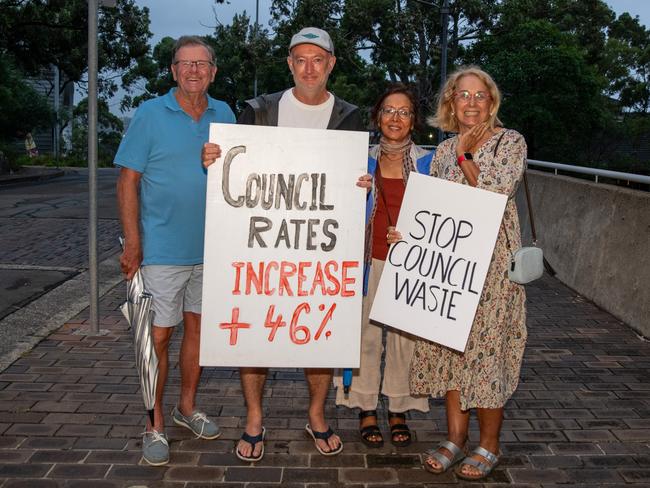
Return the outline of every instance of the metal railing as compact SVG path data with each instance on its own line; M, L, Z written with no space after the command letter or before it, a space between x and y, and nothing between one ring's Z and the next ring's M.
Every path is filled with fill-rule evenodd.
M554 175L559 175L558 171L582 174L593 176L595 182L599 183L599 177L613 179L630 183L632 182L650 185L650 176L607 170L595 168L571 165L531 159L527 159L528 167L532 168L536 167L553 170ZM435 145L420 145L425 149L434 149Z
M602 177L630 182L634 182L646 184L650 184L650 176L641 175L608 170L570 165L530 159L528 159L528 167L539 167L553 170L554 174L558 175L558 171L564 171L594 176L595 182L599 182L599 177Z

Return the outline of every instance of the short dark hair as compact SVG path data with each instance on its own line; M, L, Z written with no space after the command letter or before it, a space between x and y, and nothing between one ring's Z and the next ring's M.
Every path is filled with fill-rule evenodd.
M208 52L212 62L216 64L216 59L214 49L206 41L201 38L197 36L181 36L176 42L173 49L172 58L172 62L176 62L176 53L183 47L187 46L196 45L205 47Z
M379 98L371 110L371 118L375 128L379 128L379 120L385 99L389 96L395 94L403 94L408 98L412 106L414 128L420 127L420 113L416 95L412 88L403 83L394 83L389 85Z

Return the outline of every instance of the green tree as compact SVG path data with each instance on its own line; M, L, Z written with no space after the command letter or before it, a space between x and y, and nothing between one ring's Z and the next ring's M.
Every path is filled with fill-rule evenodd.
M111 113L108 105L105 100L98 100L98 160L101 165L111 166L112 162L121 140L124 127L122 121L115 115ZM73 111L72 130L72 145L71 156L85 163L86 162L88 143L88 100L86 97L76 105Z
M20 69L25 73L38 75L42 68L53 64L59 68L62 78L61 93L69 83L84 84L87 71L87 22L88 0L0 0L0 56L11 55ZM149 31L149 10L136 5L134 0L118 0L116 8L100 8L98 34L99 87L103 97L111 97L117 89L120 75L134 65L139 58L146 55L149 49L148 40L152 35ZM129 89L130 85L121 83L124 89Z
M648 88L649 32L626 12L618 18L603 0L503 0L498 7L495 21L492 27L463 58L465 62L476 62L489 70L506 93L503 109L506 124L519 129L527 136L531 157L573 163L612 167L616 163L620 169L633 167L634 161L622 148L637 145L649 125L638 113L645 113L649 109L650 93Z
M25 83L22 73L16 68L9 57L0 58L0 114L0 142L7 142L20 135L31 130L49 125L52 118L52 112L45 99L33 89Z
M571 35L575 41L584 51L586 62L598 70L602 71L599 66L603 58L607 35L607 30L616 15L603 0L503 0L498 9L498 21L493 30L494 35L499 35L524 23L535 20L549 22L561 32Z
M384 72L387 79L393 82L398 81L415 84L424 109L433 110L435 96L440 84L441 36L442 32L441 13L442 1L437 3L415 0L347 0L345 4L345 13L343 24L354 39L358 50L369 54L371 61ZM451 66L464 49L463 45L478 38L491 26L496 4L495 0L450 0L448 31L448 65Z
M154 47L152 55L141 57L137 62L124 76L129 84L136 84L139 80L144 80L144 90L136 95L127 94L123 99L121 103L121 109L126 110L137 107L142 102L149 99L166 93L171 87L175 86L171 71L172 54L175 41L172 37L165 37Z
M622 107L630 111L648 113L650 109L650 31L640 24L638 16L633 19L628 13L624 13L610 25L608 42L606 53L609 57L608 74L612 82L609 90L619 96Z
M562 32L548 21L530 20L507 29L499 29L499 35L485 36L474 44L466 55L465 60L478 63L495 78L504 96L501 114L505 124L522 132L527 139L529 157L571 163L586 163L591 160L590 147L593 136L603 130L612 114L608 109L608 101L603 94L605 87L604 79L587 62L584 51L573 36Z
M245 100L251 98L254 92L254 80L257 75L259 93L281 89L286 70L285 56L281 58L271 55L273 46L267 29L251 24L249 16L245 12L234 16L230 25L218 25L213 36L208 39L215 51L219 69L216 80L210 88L210 93L216 98L224 100L238 112L242 109Z

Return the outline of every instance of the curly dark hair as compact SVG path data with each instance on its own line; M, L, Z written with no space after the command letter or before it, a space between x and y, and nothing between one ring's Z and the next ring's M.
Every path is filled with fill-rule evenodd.
M420 118L419 105L415 93L412 88L403 83L394 83L389 85L377 101L371 110L370 115L375 128L379 129L379 119L384 102L387 97L394 94L403 94L408 98L412 106L414 129L420 127Z

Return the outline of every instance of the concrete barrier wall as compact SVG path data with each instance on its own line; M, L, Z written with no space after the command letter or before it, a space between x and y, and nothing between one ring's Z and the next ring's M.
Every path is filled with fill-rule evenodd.
M527 170L538 240L546 256L557 272L557 278L579 293L618 318L646 337L650 337L650 193L639 191L531 170ZM526 245L530 243L530 232L522 183L517 199Z

